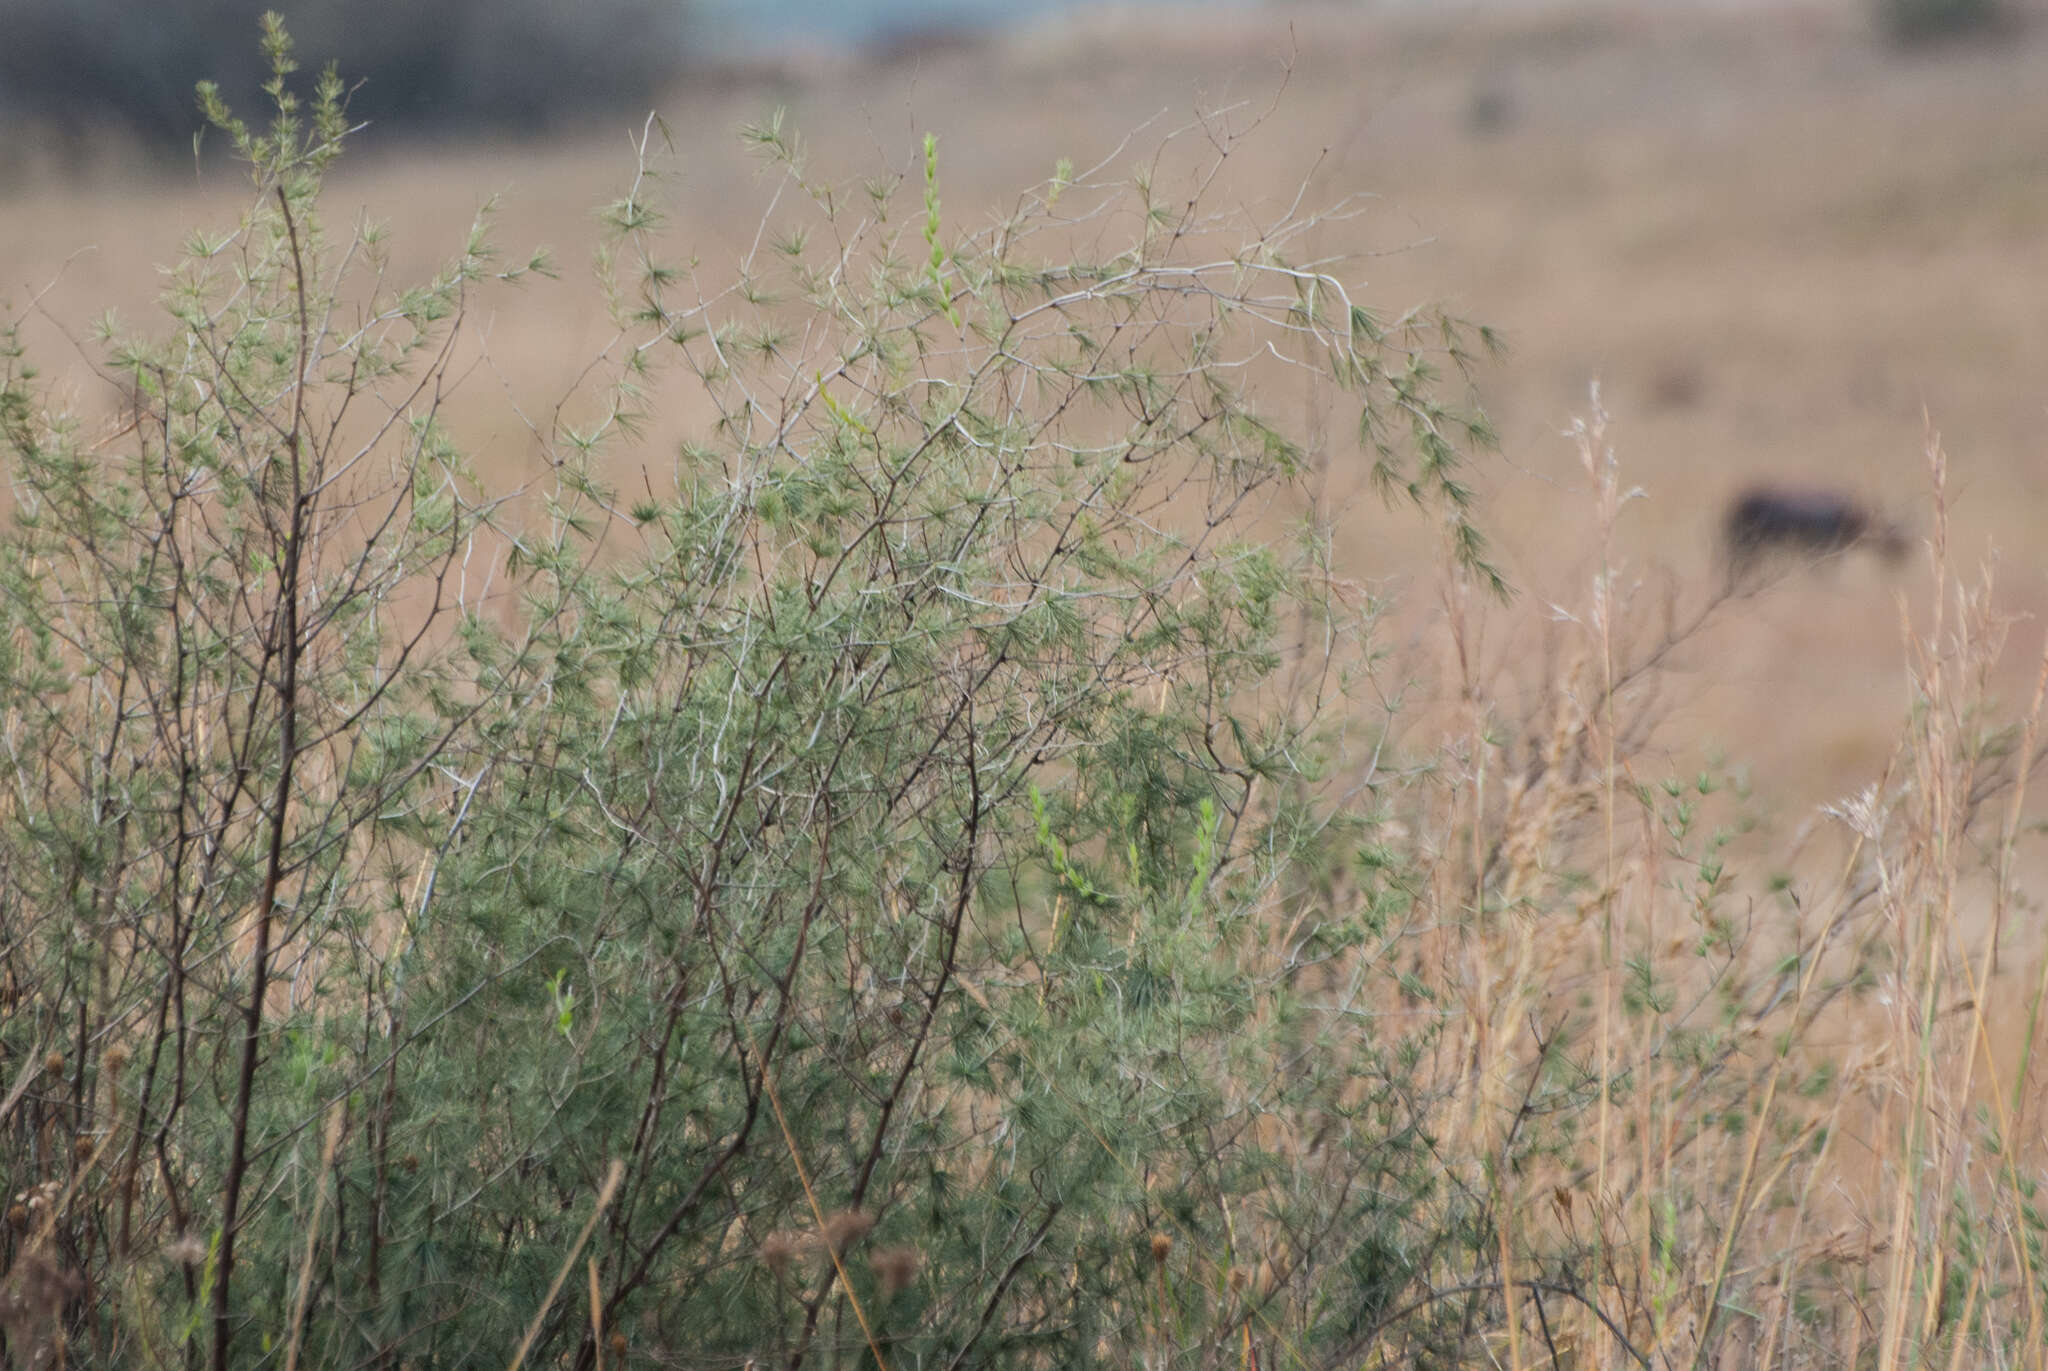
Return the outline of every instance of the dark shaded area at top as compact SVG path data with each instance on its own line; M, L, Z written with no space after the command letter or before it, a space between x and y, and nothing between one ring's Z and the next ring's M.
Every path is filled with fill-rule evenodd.
M1101 0L296 0L0 0L0 115L61 138L117 131L171 148L184 148L202 123L192 89L202 79L215 80L236 113L260 123L271 108L260 88L268 73L258 48L259 15L280 10L295 41L303 88L331 61L351 85L350 114L390 130L541 135L587 115L645 110L679 76L729 60L752 61L790 50L882 50L917 35L982 29ZM1196 0L1207 4L1257 4L1265 0Z
M259 49L259 16L268 8L283 12L299 58L304 92L317 72L332 61L355 89L348 103L352 116L415 131L480 129L537 135L585 113L647 106L690 56L688 0L325 0L296 4L274 0L0 0L0 114L61 135L120 130L172 146L186 146L202 122L193 91L198 80L215 79L235 112L260 124L271 109L260 88L268 73Z

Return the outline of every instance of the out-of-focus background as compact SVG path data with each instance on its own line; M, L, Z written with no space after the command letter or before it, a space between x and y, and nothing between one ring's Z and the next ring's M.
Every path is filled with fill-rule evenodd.
M500 196L497 239L511 251L551 244L565 275L491 297L482 324L489 355L465 400L484 467L516 478L536 461L531 434L504 418L504 396L542 407L567 390L612 331L587 275L601 205L633 175L631 137L657 108L676 142L666 166L677 240L714 268L752 244L771 190L736 131L782 107L822 173L844 179L909 168L925 131L940 136L948 218L971 227L1068 158L1082 165L1239 101L1269 114L1229 169L1228 198L1276 206L1370 193L1366 213L1325 228L1316 250L1357 252L1365 301L1386 311L1433 299L1504 332L1512 352L1477 378L1504 450L1479 468L1487 524L1532 625L1549 598L1572 599L1594 566L1585 478L1562 431L1600 378L1628 482L1646 493L1625 518L1623 552L1682 614L1716 586L1715 535L1731 497L1758 479L1839 490L1923 539L1929 528L1922 416L1939 426L1954 457L1953 540L1964 562L1995 555L2003 599L2018 611L2048 609L2048 442L2048 16L2032 0L1441 0L1437 3L1108 5L1050 0L438 0L283 5L308 68L334 60L358 85L350 109L366 121L327 205L389 222L398 274L422 271L452 250L484 197ZM164 263L193 226L232 224L246 193L215 138L199 140L192 82L211 75L238 109L257 112L256 3L228 0L0 0L0 297L64 396L85 416L112 414L120 395L95 373L88 325L108 312L147 322ZM1724 607L1677 664L1668 737L1675 761L1724 752L1795 810L1865 784L1884 763L1905 707L1898 608L1925 576L1851 553ZM1348 497L1347 569L1383 584L1430 586L1440 566L1428 536ZM2025 696L2039 627L2017 630L2010 693ZM1526 623L1491 640L1502 672L1542 636ZM1332 438L1340 496L1351 456Z

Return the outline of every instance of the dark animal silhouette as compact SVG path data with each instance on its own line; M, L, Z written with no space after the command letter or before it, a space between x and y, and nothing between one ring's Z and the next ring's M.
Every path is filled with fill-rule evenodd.
M1867 544L1886 562L1899 562L1909 549L1904 531L1850 495L1838 491L1757 486L1744 491L1729 506L1723 522L1723 547L1732 573L1744 573L1776 553L1817 559Z

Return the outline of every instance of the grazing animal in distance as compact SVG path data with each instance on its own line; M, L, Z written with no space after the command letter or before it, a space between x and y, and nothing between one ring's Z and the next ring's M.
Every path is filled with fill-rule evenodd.
M1818 559L1861 545L1868 545L1887 563L1897 563L1908 551L1908 538L1900 528L1854 497L1835 490L1754 486L1742 492L1730 503L1722 524L1723 549L1732 575L1742 575L1777 553Z

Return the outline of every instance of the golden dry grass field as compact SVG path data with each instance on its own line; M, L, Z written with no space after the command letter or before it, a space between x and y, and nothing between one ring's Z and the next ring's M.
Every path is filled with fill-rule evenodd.
M1565 596L1590 570L1585 484L1562 430L1601 379L1628 481L1644 489L1621 530L1631 566L1688 604L1712 586L1715 525L1730 494L1757 477L1844 487L1926 531L1923 409L1956 457L1955 542L1965 562L1996 555L2003 600L2021 612L2048 605L2035 548L2048 498L2048 271L2048 28L2029 26L1995 40L1901 53L1879 39L1860 6L1837 2L1671 13L1630 5L1487 18L1458 5L1394 22L1345 7L1223 15L1144 10L969 44L947 42L873 64L821 53L679 90L663 111L677 146L666 161L677 243L715 276L753 243L771 189L736 130L784 106L822 175L848 180L907 167L923 131L941 136L947 214L969 228L1069 158L1087 167L1132 134L1137 153L1205 111L1271 112L1227 167L1223 195L1253 205L1374 196L1363 215L1323 229L1317 252L1359 252L1363 299L1381 311L1436 300L1503 331L1513 352L1481 377L1481 398L1503 434L1503 461L1485 463L1486 522L1525 601ZM362 135L328 209L388 221L401 277L448 252L485 196L500 196L497 241L510 252L550 244L565 274L481 302L489 357L463 401L490 473L529 470L534 443L508 416L504 392L543 414L613 333L588 278L598 206L626 186L634 163L625 125L526 146L392 146ZM1864 783L1881 767L1904 705L1895 590L1916 584L1852 559L1727 609L1679 665L1672 743L1722 750L1796 811ZM110 402L69 341L107 310L145 321L159 276L189 228L233 222L239 186L51 168L25 157L0 199L0 293L17 311L40 294L28 338L87 411ZM1437 559L1412 524L1355 499L1344 556L1362 576L1428 584ZM690 398L674 396L642 460L692 422ZM2027 677L2039 626L2019 630L2012 656ZM1330 453L1340 487L1350 454L1337 438ZM1501 634L1499 652L1530 651L1526 636Z

